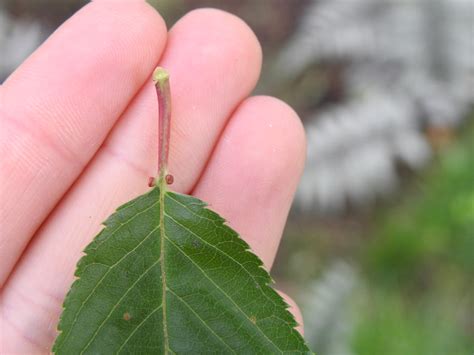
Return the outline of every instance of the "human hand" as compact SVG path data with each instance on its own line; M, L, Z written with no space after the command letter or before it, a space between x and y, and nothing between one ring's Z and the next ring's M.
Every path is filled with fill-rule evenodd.
M246 240L268 269L272 265L288 212L304 163L305 140L301 124L293 110L279 100L269 97L248 97L258 79L261 62L261 49L253 33L240 19L223 12L209 9L193 11L181 19L168 33L160 16L144 2L120 1L97 1L87 5L64 24L0 86L1 153L0 194L1 198L0 285L1 352L29 354L49 351L56 335L56 326L64 297L73 279L74 269L83 249L101 228L101 222L121 204L146 191L148 179L156 170L157 103L150 73L158 64L170 71L173 109L169 171L175 178L172 188L176 191L191 194L209 203ZM299 312L293 307L297 320L301 323Z

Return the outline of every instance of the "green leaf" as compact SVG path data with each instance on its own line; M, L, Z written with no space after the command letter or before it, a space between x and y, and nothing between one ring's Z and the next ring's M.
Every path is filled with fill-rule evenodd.
M74 283L64 302L64 308L58 328L60 332L52 350L58 354L107 354L111 353L150 354L182 353L203 354L249 353L254 354L289 353L310 353L302 337L294 328L296 323L283 300L269 285L271 279L258 258L248 250L248 245L215 213L206 208L203 202L193 197L174 193L155 187L149 192L120 207L104 224L106 226L85 250L85 256L79 261L75 275L79 278Z

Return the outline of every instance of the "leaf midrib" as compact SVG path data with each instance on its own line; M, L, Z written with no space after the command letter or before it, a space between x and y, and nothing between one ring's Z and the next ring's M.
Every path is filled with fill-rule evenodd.
M165 217L164 208L164 202L166 191L165 187L164 178L160 179L159 193L160 209L159 207L160 241L160 262L162 282L162 314L163 330L164 350L164 354L168 354L170 349L169 346L169 339L167 325L166 296L167 286L166 282L165 259L165 234L164 215Z

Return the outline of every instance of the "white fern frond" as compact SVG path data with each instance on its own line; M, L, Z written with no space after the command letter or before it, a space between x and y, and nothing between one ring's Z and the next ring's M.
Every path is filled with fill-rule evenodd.
M330 355L348 355L352 354L350 343L351 331L353 322L350 310L350 300L354 290L358 283L355 270L348 264L342 261L337 261L329 267L322 277L311 285L303 302L303 309L305 316L305 337L316 353Z
M296 199L300 207L326 213L343 211L350 204L366 204L396 189L398 178L396 164L401 161L413 169L420 169L430 159L430 146L422 133L424 126L457 127L474 101L474 2L467 0L444 1L366 0L353 1L339 0L314 0L308 7L301 25L281 53L278 63L289 76L299 76L310 66L323 60L347 63L344 79L348 99L333 107L305 118L308 135L308 154L307 167Z

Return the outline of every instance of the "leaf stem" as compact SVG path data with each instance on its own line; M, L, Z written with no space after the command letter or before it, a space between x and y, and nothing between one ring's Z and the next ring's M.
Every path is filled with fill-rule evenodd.
M160 186L164 186L165 184L169 184L173 182L173 177L167 174L169 149L171 112L171 100L169 78L169 74L165 68L157 67L153 74L153 79L155 86L157 95L159 112L158 119L159 130L158 149L158 169L157 176Z
M158 159L158 181L153 182L158 184L160 192L159 196L160 204L160 213L159 217L160 233L161 238L160 243L160 258L162 290L162 302L161 306L162 310L163 326L164 354L169 354L169 339L167 325L167 291L165 263L165 225L164 220L165 186L172 183L173 179L172 175L167 174L167 168L169 151L170 131L171 109L171 100L169 78L169 73L161 67L157 67L153 74L153 80L155 85L158 101L159 117Z

